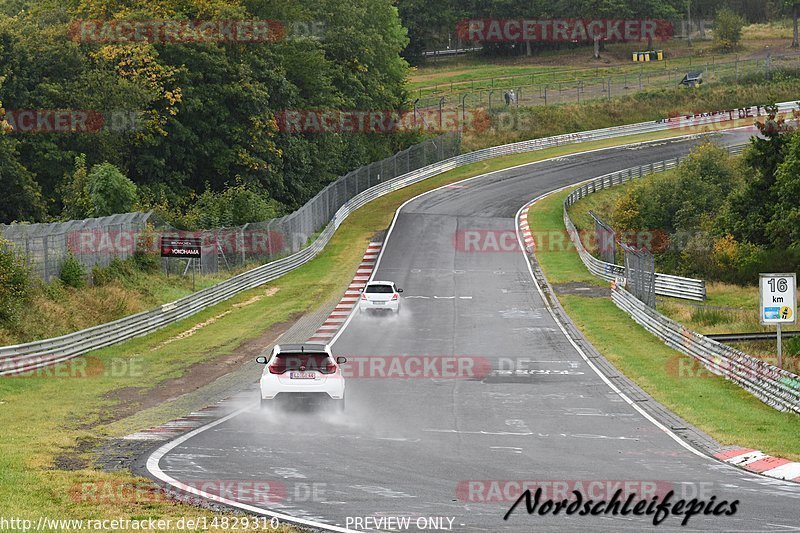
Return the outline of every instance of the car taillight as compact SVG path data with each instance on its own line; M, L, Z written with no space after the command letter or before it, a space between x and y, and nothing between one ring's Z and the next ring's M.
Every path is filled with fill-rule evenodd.
M327 374L331 374L335 373L337 369L336 365L332 363L328 363L326 366L326 372Z
M398 300L398 294L394 293L396 294L393 294L392 298L393 302L394 300Z
M364 293L361 294L361 299L366 301L367 299L366 294Z
M286 369L285 365L279 365L273 364L268 366L268 368L271 374L282 374L284 373Z

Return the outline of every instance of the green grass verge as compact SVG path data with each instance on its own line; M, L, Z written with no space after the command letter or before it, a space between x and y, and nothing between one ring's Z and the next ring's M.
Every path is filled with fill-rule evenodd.
M750 447L791 460L800 460L800 419L797 415L778 412L734 384L705 371L691 359L671 349L636 323L608 299L561 294L559 299L566 311L589 341L622 372L641 386L646 392L675 413L724 444ZM556 284L574 281L595 283L574 250L561 251L537 248L537 258L550 283ZM529 210L529 223L532 230L552 229L561 221L563 200L570 191L561 191L538 202ZM558 228L563 230L563 222Z
M145 396L162 381L182 377L191 365L224 357L234 353L246 341L258 337L274 325L310 311L320 303L342 292L350 281L373 234L389 225L396 208L408 199L436 187L503 168L590 149L672 136L674 131L568 146L476 163L389 194L366 205L344 221L324 251L310 263L265 286L247 292L181 322L147 336L91 353L83 364L98 371L81 372L82 363L65 365L67 377L48 375L0 379L0 422L4 437L0 442L0 495L5 515L36 519L40 514L65 518L169 518L211 514L158 498L130 496L130 489L141 481L128 473L104 473L90 463L90 449L75 448L82 442L90 443L142 429L169 420L168 410L154 417L117 420L109 414L120 407L119 393L134 391L132 402ZM100 501L82 501L74 497L78 484L105 482L128 486L128 497L113 497ZM65 468L58 459L69 453L71 466ZM189 336L178 336L200 324L205 324ZM110 373L102 371L105 367L118 369Z

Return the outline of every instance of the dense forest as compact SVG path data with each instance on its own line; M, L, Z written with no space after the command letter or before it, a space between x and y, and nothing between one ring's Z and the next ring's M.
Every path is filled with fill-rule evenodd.
M340 174L395 152L419 140L414 133L374 135L358 134L290 135L279 132L275 114L284 109L401 109L405 102L404 86L408 66L400 55L408 41L394 6L388 0L211 0L207 1L147 0L5 0L0 13L0 100L5 109L5 134L0 139L0 222L63 219L106 214L111 210L157 207L184 213L197 203L220 204L236 199L249 207L251 218L261 219L295 209ZM76 20L277 20L285 30L281 38L258 43L200 42L87 42L73 37ZM52 110L82 110L101 117L102 127L79 129L76 133L50 132ZM37 110L38 127L22 128L25 110ZM99 196L110 192L117 196L115 205L100 205Z
M204 226L236 224L278 216L297 208L339 175L420 141L419 131L380 133L283 133L279 120L285 110L327 109L399 111L411 108L405 87L410 62L418 61L423 50L446 47L460 19L482 17L679 18L685 9L685 0L485 0L424 2L417 0L184 0L0 0L0 95L5 121L0 124L0 223L73 219L134 210L158 209L176 226L191 229ZM268 21L279 29L261 42L195 40L122 42L101 38L85 39L85 23L145 21L210 21ZM765 20L787 9L783 0L692 0L693 17L711 16L724 2L752 21ZM494 43L484 53L496 53L514 43Z

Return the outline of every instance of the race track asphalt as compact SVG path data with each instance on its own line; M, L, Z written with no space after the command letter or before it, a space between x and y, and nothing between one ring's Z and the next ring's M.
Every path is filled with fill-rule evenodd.
M334 353L362 362L347 381L347 409L343 416L314 411L263 413L254 407L185 441L161 458L160 466L166 474L185 482L228 480L272 483L273 499L259 506L302 518L364 531L380 517L410 517L409 531L434 530L434 522L417 518L440 517L452 531L783 531L800 529L800 485L759 477L690 451L622 400L587 364L562 333L536 289L523 254L506 240L520 206L544 192L620 169L686 154L695 140L660 142L575 155L494 173L420 196L403 206L388 237L374 279L391 279L404 289L401 311L397 316L355 316L333 346ZM609 499L616 487L650 496L673 490L677 498L740 502L733 516L693 516L684 528L679 517L669 516L656 528L652 516L528 515L523 504L506 520L502 518L519 494L516 483L526 481L544 488L543 500L577 489L587 498ZM393 364L408 364L410 355L428 363L428 375L456 356L465 363L458 378L422 376L399 379L384 377ZM742 143L742 134L719 135L717 142Z

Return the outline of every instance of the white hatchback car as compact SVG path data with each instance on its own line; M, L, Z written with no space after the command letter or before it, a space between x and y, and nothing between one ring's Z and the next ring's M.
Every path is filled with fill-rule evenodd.
M399 312L400 304L399 293L403 293L403 289L398 289L393 282L387 281L370 281L361 291L361 296L359 302L359 311L391 311L395 313Z
M261 406L263 408L285 400L305 404L333 401L340 411L344 411L345 391L345 381L339 366L347 361L343 356L334 358L328 345L305 343L276 345L268 357L263 356L257 357L255 362L266 365L260 380Z

